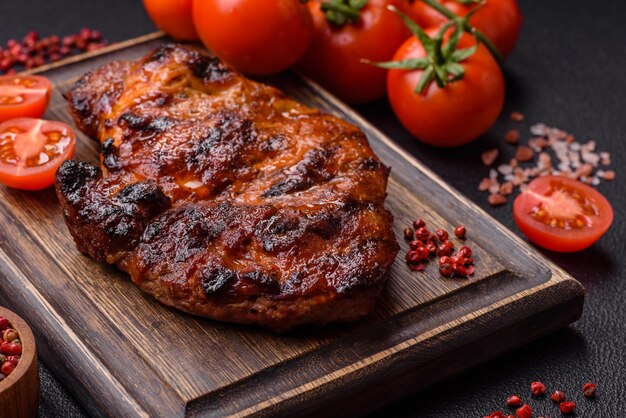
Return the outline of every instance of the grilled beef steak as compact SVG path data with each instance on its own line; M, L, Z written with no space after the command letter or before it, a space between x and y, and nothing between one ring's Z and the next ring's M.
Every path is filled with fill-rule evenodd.
M392 230L392 216L384 207L386 183L389 171L372 152L363 133L351 124L295 102L276 89L247 79L219 61L182 46L165 44L136 63L114 62L83 76L65 96L79 129L102 143L101 168L78 161L66 161L57 173L56 188L67 224L79 250L99 261L119 266L143 290L164 303L190 313L225 321L259 324L280 331L299 324L354 320L368 313L382 287L398 249Z

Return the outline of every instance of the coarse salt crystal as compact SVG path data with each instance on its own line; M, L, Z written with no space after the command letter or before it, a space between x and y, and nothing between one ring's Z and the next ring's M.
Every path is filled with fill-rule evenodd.
M587 163L594 165L592 166L597 166L599 162L600 158L598 155L592 152L582 152L581 155L583 161Z
M535 124L530 127L530 132L534 135L545 135L546 133L547 126L546 125L542 123L537 123L539 124Z
M507 164L500 164L502 165L498 166L498 171L503 175L511 174L513 172L513 168L509 165Z
M498 193L500 189L500 185L498 182L494 182L489 188L488 191L493 194L496 193Z

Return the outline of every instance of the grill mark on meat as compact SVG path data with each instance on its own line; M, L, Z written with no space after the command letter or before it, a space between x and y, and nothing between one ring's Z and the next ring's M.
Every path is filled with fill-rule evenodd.
M174 126L176 122L171 118L166 116L153 118L143 116L130 112L126 112L120 116L119 120L127 123L128 127L134 130L148 132L153 132L157 133L162 132Z
M265 220L261 221L256 229L255 234L260 240L265 251L270 252L278 252L287 250L291 248L304 238L305 230L301 227L299 218L293 214L278 213Z
M288 171L285 179L271 186L263 195L265 197L274 197L308 189L315 185L330 180L334 175L326 169L325 162L335 154L336 148L330 149L314 149L307 152L301 161Z
M199 54L195 54L191 62L190 60L189 66L196 77L200 78L204 81L210 83L223 82L231 78L231 70L216 58L209 58Z
M243 273L237 272L220 265L209 264L201 271L201 283L205 293L208 297L217 296L229 290L233 283L244 282L249 286L254 287L271 294L278 294L281 289L280 284L276 277L275 273L264 273L260 271L255 271Z
M121 164L119 160L116 155L117 149L114 145L114 138L109 138L102 143L102 148L101 152L102 156L102 163L108 170L112 171L117 170L121 168Z
M72 204L80 203L85 186L99 176L101 172L98 168L88 163L71 160L67 160L62 163L56 174L56 186L67 201Z
M206 294L210 296L218 294L224 291L229 284L236 280L237 276L237 273L225 267L219 265L217 266L211 265L203 268L201 275L201 280L202 286Z
M139 287L165 303L191 313L228 321L256 323L281 331L297 324L359 319L370 310L398 249L391 226L392 216L383 206L388 169L376 158L361 130L332 116L298 104L276 89L246 79L223 63L182 46L168 45L155 50L137 63L113 63L86 74L66 95L78 128L102 141L102 164L105 174L91 164L64 162L57 175L56 188L66 221L79 250L95 259L112 264L129 273Z
M281 135L273 135L267 140L261 143L259 148L262 152L267 153L274 153L285 149L287 140Z

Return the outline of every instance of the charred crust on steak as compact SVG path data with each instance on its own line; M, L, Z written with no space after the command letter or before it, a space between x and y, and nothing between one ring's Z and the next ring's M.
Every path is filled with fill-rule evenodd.
M117 149L114 144L114 138L109 138L103 142L101 151L102 157L102 162L105 167L109 170L116 170L121 168L120 162L116 155Z
M78 127L89 136L95 139L101 122L100 118L111 108L111 104L117 100L121 94L124 84L124 78L132 65L129 62L112 62L86 74L78 80L70 90L64 93L64 97L70 102L70 111Z
M314 149L309 151L304 155L303 159L299 162L286 173L286 178L271 186L263 195L265 197L274 197L286 194L305 190L317 184L330 180L334 175L326 169L325 164L335 153L336 149L332 148L330 149Z
M189 66L195 76L206 82L210 83L223 82L232 78L232 70L216 58L211 58L198 54L194 54L193 59L190 61Z
M164 303L184 311L221 320L257 324L281 331L298 324L353 320L369 312L398 250L392 227L392 215L383 207L389 169L380 162L368 144L366 136L356 127L333 116L295 102L275 88L251 81L217 60L181 45L164 45L137 62L107 64L82 77L65 95L75 122L82 131L102 142L101 163L103 171L86 163L65 162L57 174L56 187L66 222L79 250L97 260L119 266L142 289Z
M215 266L211 265L204 268L201 273L201 284L206 294L210 296L218 294L222 292L227 288L228 284L236 280L237 273L223 266Z
M256 229L255 234L260 240L265 251L270 252L275 252L284 251L292 247L304 238L305 230L300 227L300 220L295 214L277 213L259 223Z
M56 187L59 195L64 197L67 201L74 204L80 201L84 187L90 182L99 177L101 173L100 169L91 164L74 160L66 160L61 165L57 171L56 176Z
M128 111L120 116L119 120L126 122L129 128L139 131L152 132L158 133L167 130L175 124L175 121L166 116L153 118L149 117L144 117Z
M233 70L218 59L213 57L209 57L198 52L175 44L166 44L157 48L145 58L144 63L156 62L165 63L168 59L172 58L179 62L185 63L191 71L194 76L208 83L222 83L233 78Z
M260 271L244 272L237 272L220 265L216 265L210 264L201 270L201 286L207 296L218 296L228 291L235 283L244 284L251 296L255 294L250 292L250 287L256 288L264 292L271 294L278 294L281 290L281 286L274 273L264 273Z

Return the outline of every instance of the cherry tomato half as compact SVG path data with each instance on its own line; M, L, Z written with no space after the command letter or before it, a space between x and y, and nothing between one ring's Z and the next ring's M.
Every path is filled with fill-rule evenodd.
M19 118L0 123L0 183L13 188L28 190L39 190L51 186L54 182L55 173L63 161L72 157L75 149L75 134L69 126L61 122L30 118Z
M51 85L50 81L44 77L38 76L0 76L0 122L21 117L29 117L38 118L42 117L46 110L50 99Z
M193 0L143 0L144 6L149 16L155 25L173 38L180 40L186 40L190 41L197 40L198 36L193 23L192 14L192 4Z
M523 19L516 0L488 0L470 19L470 24L485 34L494 44L505 58L510 55L516 44L519 37ZM423 28L437 27L449 20L436 10L420 0L416 0L404 8L409 15ZM436 0L457 15L464 16L478 4L471 2L463 3L456 0Z
M613 210L609 202L595 189L578 181L561 176L545 176L534 179L529 185L527 189L519 195L514 202L514 219L518 227L527 237L530 241L544 248L559 252L572 252L581 250L590 246L600 238L609 228L613 220Z
M328 21L326 15L321 9L321 0L311 0L307 3L313 17L315 32L311 46L298 65L299 71L316 81L343 100L349 103L364 103L384 97L385 89L386 70L361 62L365 59L375 62L389 61L397 49L410 35L409 30L395 13L387 9L388 5L400 6L400 0L370 0L360 11L358 23L347 23L340 27Z
M290 67L302 56L310 44L312 36L312 24L311 17L305 5L297 0L203 0L193 0L193 18L199 35L204 45L216 55L242 72L253 75L267 75L280 72Z
M387 80L387 89L389 100L396 115L404 127L415 137L426 144L442 147L450 147L462 145L481 136L493 125L501 111L505 95L505 82L500 67L488 50L481 43L475 53L461 63L465 72L463 78L441 87L432 81L421 94L415 92L424 70L403 70L395 69L389 70ZM426 57L426 52L418 39L413 36L400 47L393 58L394 61ZM470 48L476 41L471 35L463 34L456 49ZM436 34L437 29L433 28L426 31L431 37Z

